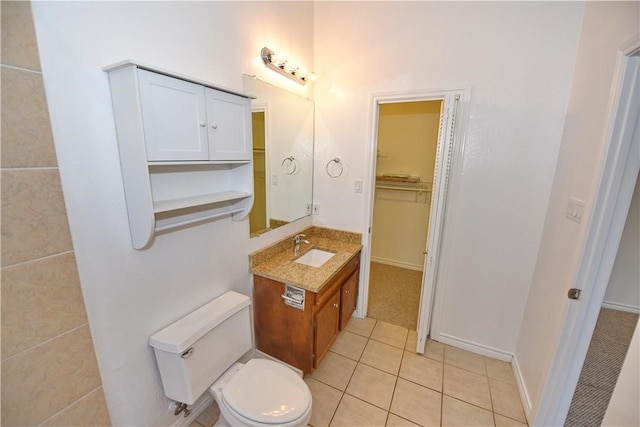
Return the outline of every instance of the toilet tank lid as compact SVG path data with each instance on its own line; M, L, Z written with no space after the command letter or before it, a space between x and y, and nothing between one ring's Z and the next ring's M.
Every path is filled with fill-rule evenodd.
M153 335L150 339L149 344L156 349L174 353L180 353L184 351L196 341L223 321L244 308L250 305L250 301L248 297L233 291L227 291L226 293L194 311Z

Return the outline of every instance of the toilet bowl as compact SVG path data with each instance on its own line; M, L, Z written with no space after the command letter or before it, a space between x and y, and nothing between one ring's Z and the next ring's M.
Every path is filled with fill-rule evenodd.
M284 364L265 359L252 359L245 363L240 363L253 349L251 328L250 301L248 297L233 291L229 291L156 333L150 338L166 396L178 403L191 406L208 390L217 402L221 413L218 426L279 426L283 427L306 426L311 416L312 398L308 386L298 374Z
M215 426L275 426L288 427L307 426L311 415L311 394L305 382L291 369L279 363L270 360L260 359L253 359L245 364L237 363L221 376L209 389L220 409L220 417Z

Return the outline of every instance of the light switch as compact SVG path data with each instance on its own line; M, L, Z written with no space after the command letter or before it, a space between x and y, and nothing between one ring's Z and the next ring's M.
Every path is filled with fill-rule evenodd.
M273 176L272 174L272 184L273 186L277 186L278 184L278 176L274 174Z
M362 193L362 180L355 180L354 189L355 193Z
M581 222L582 218L584 212L585 202L580 200L569 197L565 214L566 217L570 219L579 223Z

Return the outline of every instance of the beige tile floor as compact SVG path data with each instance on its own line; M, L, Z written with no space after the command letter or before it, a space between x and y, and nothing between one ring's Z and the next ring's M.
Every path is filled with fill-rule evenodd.
M309 424L314 427L337 426L526 426L526 421L510 364L429 340L424 355L415 354L416 333L405 328L372 319L354 319L346 326L317 370L304 378L313 395L313 412ZM214 402L190 427L210 427L218 417L218 409Z

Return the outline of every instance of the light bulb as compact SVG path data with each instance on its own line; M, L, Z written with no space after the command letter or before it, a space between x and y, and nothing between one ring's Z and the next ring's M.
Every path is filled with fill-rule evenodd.
M274 52L271 56L271 63L276 66L281 67L285 65L287 61L286 60L285 58L275 53Z

